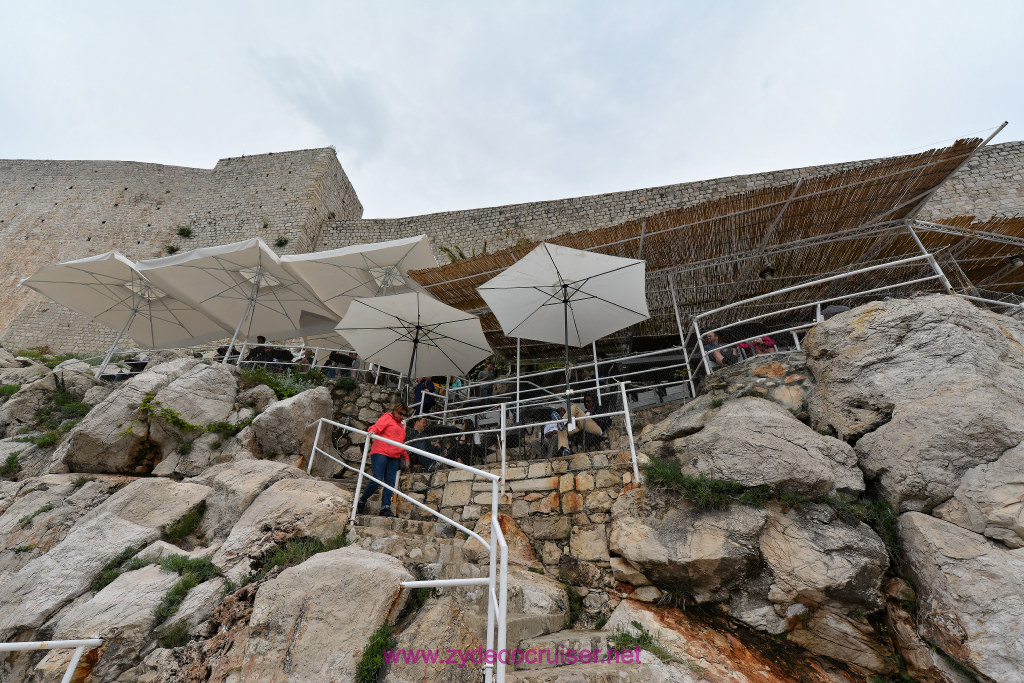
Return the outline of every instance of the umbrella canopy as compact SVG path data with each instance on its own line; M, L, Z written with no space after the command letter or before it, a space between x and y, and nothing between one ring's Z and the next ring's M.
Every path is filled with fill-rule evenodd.
M218 323L191 306L156 287L140 273L133 262L118 252L111 252L42 268L33 275L21 281L22 284L71 309L119 332L114 345L125 335L144 348L164 348L190 345L229 336L232 328Z
M481 360L492 354L476 317L442 303L423 293L411 292L401 294L353 300L345 316L336 328L351 344L364 362L370 362L397 369L408 368L408 376L465 374Z
M569 346L585 346L602 337L648 318L645 287L645 262L546 243L542 243L516 263L477 289L500 323L506 336L565 344L566 417L572 416L569 395Z
M334 250L281 257L281 264L293 277L302 281L329 307L340 316L345 314L352 299L400 293L421 288L405 275L408 271L436 267L437 263L425 234L420 236L369 244L360 244Z
M235 338L251 342L260 334L269 340L289 338L329 332L337 322L338 316L328 308L302 283L281 266L279 257L258 237L240 242L201 249L156 259L140 261L137 268L154 284L200 310L235 333Z

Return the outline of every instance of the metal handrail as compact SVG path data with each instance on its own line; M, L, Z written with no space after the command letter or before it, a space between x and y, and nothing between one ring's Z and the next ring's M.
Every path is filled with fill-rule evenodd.
M101 646L104 641L98 637L91 639L86 639L51 641L32 641L0 643L0 652L60 649L74 649L74 652L63 677L60 683L70 683L81 658L86 650Z
M355 522L362 483L364 477L474 538L490 553L489 573L487 579L451 579L401 582L404 588L439 588L457 586L487 585L488 603L487 651L495 651L495 639L498 651L504 650L506 642L508 554L508 547L498 519L499 496L497 475L430 453L424 450L321 417L317 422L317 428L306 474L311 473L315 457L318 452L329 459L358 474L349 522ZM394 487L364 472L372 441L378 441L399 447L409 453L415 453L491 481L491 542L486 541L474 531L405 494L398 489L398 474ZM365 437L361 462L358 470L319 447L321 431L324 423ZM491 683L495 677L498 683L505 682L506 664L496 657L497 663L484 662L485 683ZM496 552L500 546L501 551L500 562Z

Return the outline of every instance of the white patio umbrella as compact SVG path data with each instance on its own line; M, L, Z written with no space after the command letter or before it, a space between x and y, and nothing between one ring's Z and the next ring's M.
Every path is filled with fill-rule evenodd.
M364 361L398 369L408 367L407 376L464 374L481 360L492 354L477 317L442 303L424 293L410 292L401 294L353 300L346 314L336 329L353 347Z
M506 336L565 344L566 419L572 419L569 392L569 345L582 347L612 333L649 318L645 289L645 261L612 256L546 243L542 243L516 263L477 289L497 318Z
M20 283L61 304L118 332L97 373L102 374L121 339L127 335L143 348L165 348L190 345L221 338L230 334L231 328L221 325L193 307L157 288L141 274L132 261L116 251L41 268Z
M407 276L408 271L436 267L437 263L426 235L368 244L360 244L328 251L281 256L281 265L297 279L302 280L323 302L340 316L345 314L352 299L421 290L419 286Z
M205 248L156 259L140 261L138 267L145 277L164 290L195 307L234 332L224 358L225 364L237 340L244 340L243 346L261 335L270 340L306 336L329 332L338 321L338 316L328 308L300 281L282 267L278 256L258 237L240 242Z

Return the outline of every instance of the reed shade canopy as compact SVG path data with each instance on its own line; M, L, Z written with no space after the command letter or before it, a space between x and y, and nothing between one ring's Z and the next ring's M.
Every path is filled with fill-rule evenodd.
M296 279L305 282L321 301L339 316L346 314L350 302L355 298L380 296L422 289L406 275L409 270L437 267L427 236L420 236L369 244L359 244L328 251L282 256L280 265Z
M652 346L662 346L656 340L674 337L689 326L689 316L806 281L851 270L883 260L921 254L907 228L934 190L971 157L983 141L972 137L941 148L908 155L779 173L760 181L762 186L660 212L613 225L596 225L584 215L579 230L546 239L549 244L646 261L647 304L651 317L597 343L618 353L648 338ZM479 288L538 246L532 242L410 273L427 291L445 303L479 315L492 347L508 355L515 355L516 339L507 334ZM523 350L534 358L556 358L561 349L549 343L523 344ZM644 215L644 199L637 197L636 213ZM929 249L933 248L926 228L920 236ZM732 310L736 318L759 311ZM673 294L681 317L677 325ZM956 237L945 237L947 243L957 243ZM811 296L797 292L792 299ZM788 305L785 296L775 305ZM1011 246L1001 251L1005 259Z
M133 262L115 250L103 254L44 267L20 283L59 303L116 331L117 335L96 374L101 375L122 337L128 337L144 348L166 348L203 342L226 337L232 330L184 302L156 287L140 273Z
M492 354L477 317L446 305L424 293L409 292L400 294L353 300L336 330L349 342L363 360L398 370L408 368L407 377L411 378L426 375L465 375L477 363Z
M619 330L649 318L645 293L645 264L643 260L625 258L542 243L517 262L478 288L480 295L497 318L506 336L563 344L565 352L566 415L571 417L570 390L569 346L581 347Z
M259 237L243 241L214 247L208 247L156 259L140 261L138 267L145 277L156 285L197 309L234 332L224 359L226 363L236 342L242 340L244 345L263 335L270 341L331 332L340 317L327 307L299 280L281 266L280 259Z

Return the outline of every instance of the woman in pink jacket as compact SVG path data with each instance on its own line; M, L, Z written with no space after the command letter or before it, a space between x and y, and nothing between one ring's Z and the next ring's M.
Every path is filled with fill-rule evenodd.
M371 446L371 464L373 477L394 486L403 459L408 466L408 451L386 442L374 440ZM369 432L398 443L405 443L406 430L402 423L409 413L408 407L404 403L394 404L391 411L382 415L375 424L368 428ZM362 514L369 498L381 485L371 481L366 486L358 504L357 513ZM379 515L385 517L395 517L391 509L392 490L384 489L382 493L382 503Z

